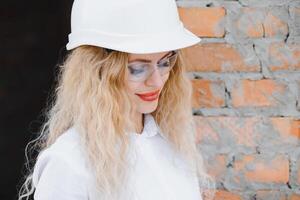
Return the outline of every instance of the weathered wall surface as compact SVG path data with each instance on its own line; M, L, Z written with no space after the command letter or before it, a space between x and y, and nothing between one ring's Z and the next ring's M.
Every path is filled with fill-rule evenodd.
M194 89L193 110L198 128L198 144L210 174L215 177L217 185L216 199L247 200L259 199L276 200L300 200L300 0L242 0L238 1L182 0L177 2L181 18L187 28L203 39L199 44L184 50L188 61L187 67Z

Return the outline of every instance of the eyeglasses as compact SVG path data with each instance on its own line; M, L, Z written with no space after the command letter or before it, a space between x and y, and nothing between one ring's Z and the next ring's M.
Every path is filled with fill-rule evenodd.
M152 73L153 73L156 68L155 66L152 67L150 66L154 64L143 62L132 62L128 64L129 80L131 81L138 82L142 82L148 79ZM165 58L162 58L157 64L157 68L161 76L165 75L169 72L171 71L175 64L178 56L178 51L171 51L170 55Z

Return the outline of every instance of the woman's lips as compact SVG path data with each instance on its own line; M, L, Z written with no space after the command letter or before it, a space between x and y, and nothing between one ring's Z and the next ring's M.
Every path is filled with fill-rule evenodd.
M158 90L154 92L139 94L135 94L138 96L143 100L146 101L152 101L156 100L159 96L159 94L160 90Z

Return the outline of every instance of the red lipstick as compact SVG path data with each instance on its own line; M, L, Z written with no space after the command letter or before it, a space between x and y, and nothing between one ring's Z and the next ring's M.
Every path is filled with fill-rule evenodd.
M151 93L136 94L138 96L143 100L146 101L152 101L156 100L159 96L159 94L160 90L156 90L158 91L150 92Z

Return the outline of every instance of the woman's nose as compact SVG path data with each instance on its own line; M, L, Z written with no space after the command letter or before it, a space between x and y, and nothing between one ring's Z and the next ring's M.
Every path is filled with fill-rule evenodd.
M153 86L157 88L162 87L163 83L163 80L161 75L160 74L159 70L156 68L148 78L147 80L146 78L146 85L149 86Z

